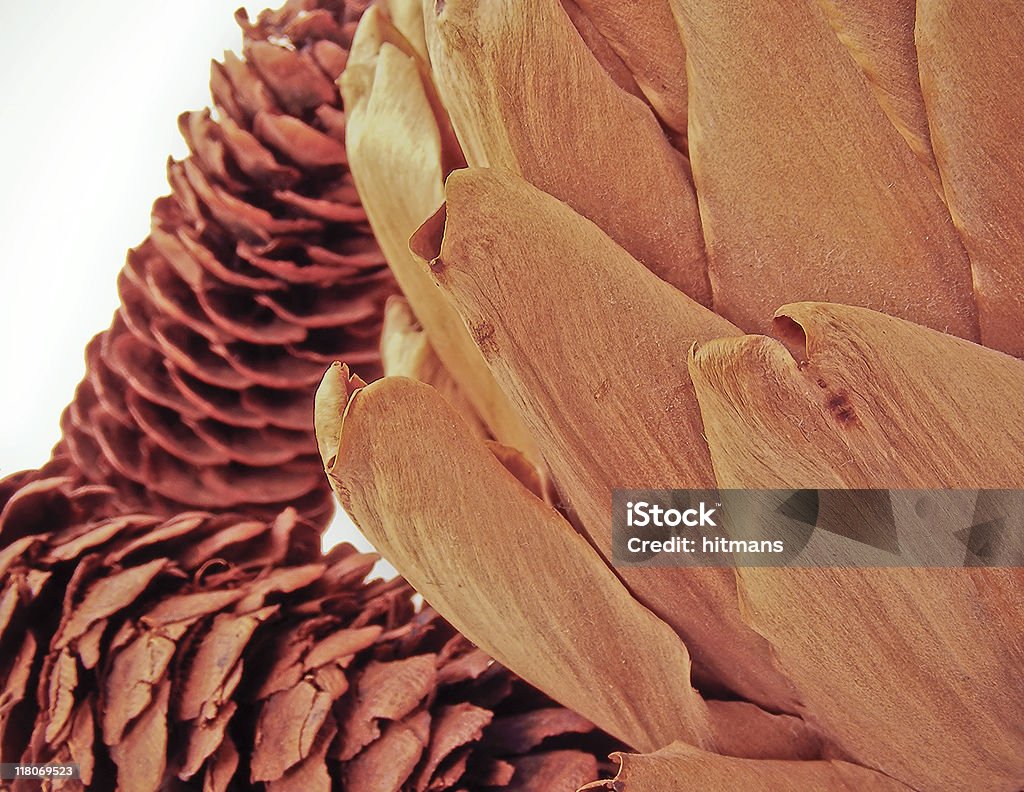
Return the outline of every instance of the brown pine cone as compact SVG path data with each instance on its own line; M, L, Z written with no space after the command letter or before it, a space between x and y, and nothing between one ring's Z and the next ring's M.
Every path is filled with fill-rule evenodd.
M239 509L269 519L289 505L314 524L324 524L331 511L330 498L312 436L311 395L325 367L338 357L356 366L365 379L378 376L378 341L383 300L395 287L371 233L346 165L344 141L345 118L335 81L345 65L354 25L367 3L338 0L302 0L263 14L253 24L240 12L244 60L230 54L212 66L211 89L215 111L184 113L178 122L192 154L168 165L172 194L154 203L151 235L131 252L118 281L121 305L110 329L94 338L87 351L88 370L61 422L64 434L48 471L114 487L109 515L131 508L165 516L189 509Z
M381 790L572 790L598 776L597 756L613 748L588 722L540 695L470 644L430 608L415 612L412 589L401 579L364 581L376 558L343 544L321 557L317 530L288 508L270 522L197 511L166 518L138 513L99 521L89 519L104 488L26 474L0 482L0 575L5 582L0 598L0 754L4 762L78 762L82 778L63 787L151 791L156 789Z

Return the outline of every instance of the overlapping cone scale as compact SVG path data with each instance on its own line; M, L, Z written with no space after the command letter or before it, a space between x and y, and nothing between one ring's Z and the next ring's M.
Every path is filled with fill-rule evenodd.
M167 517L138 513L98 520L92 517L100 488L37 475L1 482L0 549L0 754L3 762L78 763L82 780L64 787L147 792L154 789L383 790L520 790L542 788L570 792L599 773L597 758L615 746L584 719L535 692L466 640L430 608L416 609L407 582L365 579L378 557L341 545L321 555L317 530L288 508L269 523L241 515L193 512ZM33 779L14 784L15 791L39 788ZM575 778L565 781L565 767L574 767Z
M121 304L109 330L96 337L87 350L87 372L62 420L63 438L54 452L53 472L114 487L109 514L130 508L167 516L189 509L243 509L266 519L291 505L318 525L332 512L312 438L311 394L326 365L340 355L370 378L378 374L378 339L383 301L395 288L370 229L348 170L344 139L346 119L335 82L345 65L355 24L365 2L290 2L278 12L264 12L254 23L239 15L244 37L241 58L231 53L212 65L210 85L214 110L184 113L178 122L190 156L167 164L172 193L153 204L151 236L131 251L118 281Z

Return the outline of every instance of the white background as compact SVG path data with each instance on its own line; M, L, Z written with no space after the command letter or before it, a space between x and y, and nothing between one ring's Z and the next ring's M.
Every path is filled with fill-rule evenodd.
M240 52L241 34L232 16L239 0L134 0L58 0L48 3L5 4L4 66L0 71L0 273L0 476L44 463L59 436L58 419L84 372L83 349L90 338L108 326L117 304L115 280L128 248L140 243L148 232L152 200L168 192L164 167L168 156L184 157L188 151L177 130L177 114L209 105L209 62L228 49ZM324 540L327 546L343 538L367 547L346 520L336 522ZM263 5L247 5L252 19Z

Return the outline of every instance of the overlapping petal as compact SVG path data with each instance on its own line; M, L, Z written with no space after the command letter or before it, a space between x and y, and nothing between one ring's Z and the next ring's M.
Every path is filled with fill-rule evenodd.
M1014 355L1024 356L1024 197L1024 139L1019 132L1024 124L1024 67L1019 58L1019 43L1024 35L1024 12L1016 3L1002 2L976 4L953 0L919 2L916 32L923 92L936 157L950 211L970 255L983 343Z
M812 761L808 762L776 761L752 761L713 754L683 743L676 743L646 755L614 754L621 767L615 779L588 784L580 790L624 792L731 792L739 788L777 792L909 792L910 787L874 771L844 761Z
M978 332L968 255L926 170L884 112L862 72L835 35L816 2L743 3L720 7L692 0L672 0L686 46L690 77L689 148L708 253L709 269L716 310L747 331L763 332L778 305L799 300L821 300L869 307L976 341Z
M706 706L689 684L690 661L685 646L669 627L635 601L589 544L552 508L533 495L491 454L442 396L427 385L403 378L388 378L354 391L338 369L330 370L318 393L318 412L344 413L337 449L324 460L341 504L390 561L406 571L414 586L472 640L528 680L626 742L651 749L680 737L701 746L714 744ZM575 625L575 629L547 629L545 625ZM333 437L334 426L323 429Z
M408 237L443 204L444 161L454 143L443 138L416 54L380 9L371 9L358 30L350 63L341 81L348 115L347 143L352 170L374 232L398 281L438 355L496 438L523 450L539 462L533 442L517 414L497 386L457 312L433 284L425 264L409 251Z
M1024 442L1024 420L1012 395L1024 392L1024 363L1001 353L882 314L848 306L806 303L782 307L776 321L782 341L760 336L718 340L694 349L689 363L720 485L741 488L1020 488L1024 483L1019 450ZM1014 626L1024 618L1020 597L1024 580L1019 569L810 568L781 570L740 567L737 574L748 621L774 645L780 664L798 683L810 718L857 760L921 789L1010 787L1024 772L1024 734L1010 725L1024 706L1024 685L1015 670L1024 666L1024 647ZM948 740L954 734L971 734L971 742ZM903 725L910 716L920 725L912 730Z
M700 487L713 485L714 479L695 397L684 362L686 351L694 341L739 333L731 324L654 276L594 224L513 174L487 169L469 169L452 173L446 185L446 222L443 228L423 227L414 243L433 250L432 273L463 315L497 379L520 410L538 441L567 507L578 516L597 547L607 554L610 547L609 504L613 487ZM773 668L768 647L741 621L731 571L720 569L644 569L621 571L630 588L696 649L697 674L761 703L772 702L776 709L791 709L793 699L786 682Z
M653 272L704 305L711 303L699 218L688 163L668 142L654 114L646 105L617 86L584 44L557 0L449 0L443 4L425 3L427 37L435 80L470 165L512 170L589 218Z

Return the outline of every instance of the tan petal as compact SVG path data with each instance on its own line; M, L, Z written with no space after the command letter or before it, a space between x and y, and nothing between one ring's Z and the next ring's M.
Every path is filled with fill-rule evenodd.
M693 389L683 365L685 351L696 340L739 333L732 325L655 277L592 223L513 174L483 169L456 170L447 181L447 225L431 268L466 320L500 384L523 411L569 509L579 517L601 553L611 553L611 490L616 487L697 487L713 485L714 480ZM787 710L793 703L784 682L773 669L764 642L741 622L732 572L721 569L620 569L632 591L683 637L702 673L760 703Z
M77 659L70 649L66 648L54 657L48 658L52 663L49 669L49 678L47 687L48 709L48 718L44 735L46 741L52 744L62 737L70 722L75 701L75 693L79 680Z
M978 332L967 255L945 208L920 163L881 108L867 82L815 3L773 0L767 4L748 0L723 8L696 0L672 0L687 49L690 83L689 148L708 248L710 273L716 310L746 330L764 332L776 307L795 300L819 299L865 306L974 340Z
M717 752L727 755L755 759L796 759L805 760L819 758L822 754L821 740L815 729L796 716L771 714L746 701L722 701L712 700L707 703L712 716Z
M916 0L819 0L834 30L864 74L880 106L917 156L936 189L942 191L929 136L928 121L921 90L915 41Z
M1020 487L1024 481L1024 420L1014 395L1024 392L1024 364L997 352L884 315L845 306L804 303L781 308L777 328L785 343L756 335L707 343L692 353L690 363L720 486L741 488L931 488ZM747 619L775 648L779 662L799 686L809 717L851 757L921 789L1010 788L1024 772L1024 739L1015 725L1024 706L1024 684L1016 670L1024 664L1024 651L1018 639L1024 577L1019 569L771 569L740 567L738 573ZM971 740L949 740L949 735L967 735Z
M722 339L699 346L690 356L690 367L718 480L722 487L951 488L1015 488L1024 486L1024 418L1018 404L1024 389L1024 363L997 352L874 311L824 303L797 303L779 309L775 327L783 342L761 336Z
M440 708L431 725L431 739L424 761L414 782L417 789L428 789L429 785L442 763L447 759L459 748L469 743L479 741L484 729L493 719L493 712L466 703Z
M417 321L407 300L400 297L391 297L387 302L381 336L381 355L385 373L389 376L404 376L429 384L447 398L480 437L487 437L489 433L469 399L436 354L424 331Z
M251 761L251 777L253 781L276 781L312 754L322 728L329 720L332 702L345 691L323 690L311 679L304 679L295 687L274 694L264 702L255 727L255 737Z
M549 738L572 733L587 733L594 729L593 724L574 712L560 707L550 707L502 717L495 720L488 729L487 739L501 746L503 750L513 754L527 753Z
M366 385L362 379L350 373L348 366L335 362L326 372L317 390L314 402L314 419L318 449L326 465L334 464L331 455L339 444L341 429L341 414L350 393ZM334 400L340 398L340 404Z
M1024 8L1013 2L968 3L961 0L936 0L919 3L917 41L922 85L937 160L952 218L962 235L971 259L983 343L1018 356L1024 356L1024 139L1024 68L1019 51L1024 33Z
M464 167L465 161L452 127L451 121L438 93L430 69L422 14L418 0L391 0L391 2L374 3L362 17L355 36L348 62L353 74L339 77L339 86L344 96L346 90L352 90L357 98L373 89L375 63L380 52L388 45L394 47L409 58L420 76L420 88L432 111L441 146L440 157L442 173L446 173L457 167Z
M654 753L638 755L617 753L612 756L621 766L615 779L588 784L579 790L613 790L619 792L733 792L742 788L759 792L910 792L910 788L878 772L843 761L769 761L738 759L711 753L677 742Z
M114 654L105 683L105 697L101 720L104 742L110 745L120 742L126 728L150 703L156 688L163 678L177 647L176 640L181 634L175 635L173 639L154 633L146 631L120 652Z
M71 761L79 765L80 778L87 787L92 784L92 778L96 761L95 746L96 735L94 714L95 698L91 695L85 698L76 708L71 734L68 741L68 749Z
M470 165L513 170L595 222L650 270L704 305L710 298L699 218L687 162L669 143L650 109L618 87L585 45L557 0L449 0L426 6L427 37L435 79Z
M34 694L29 683L35 669L37 643L31 632L27 632L19 650L11 649L11 664L5 675L3 690L0 694L0 738L10 745L14 739L10 733L16 729L20 731L25 727L17 718L12 718L26 697ZM10 586L18 594L17 588Z
M179 778L186 780L192 777L202 769L203 765L221 746L225 740L226 732L238 707L235 702L229 700L217 713L214 717L208 720L201 719L190 723L185 754L178 772Z
M275 613L277 606L270 606L259 611L240 615L226 613L217 615L197 646L192 647L190 661L186 669L182 672L174 703L175 714L179 719L188 720L200 718L206 708L216 706L218 693L225 685L241 661L244 650L258 627Z
M629 69L607 40L594 24L590 17L583 11L575 0L561 0L561 5L582 39L594 56L612 79L621 89L632 95L642 99L643 94Z
M239 761L239 754L232 740L229 735L221 744L208 763L203 788L205 792L222 792L227 789L238 767Z
M316 733L316 737L308 755L299 763L290 769L280 778L267 783L267 792L331 792L334 786L326 761L327 753L338 730L332 716L323 727Z
M671 130L674 136L685 140L687 129L687 106L686 55L668 0L628 0L617 2L609 0L577 0L578 4L628 67L641 90L663 124Z
M589 545L556 511L532 495L496 460L441 396L428 386L403 378L385 378L353 394L346 410L337 461L328 472L343 506L375 545L445 617L476 644L530 682L631 745L658 746L678 737L706 745L709 738L706 707L689 685L689 660L685 647L669 628L635 601Z
M409 252L408 238L443 202L442 138L415 59L383 40L400 34L379 29L386 24L372 7L361 21L349 64L340 81L348 115L346 141L351 168L373 230L401 287L439 357L494 434L499 440L522 450L537 463L540 456L519 417L497 387L458 314L433 284L425 265Z
M557 496L552 493L549 480L517 450L494 441L487 440L485 444L495 458L522 484L535 496L553 504Z
M382 724L388 721L397 721L411 714L433 690L436 678L435 656L427 654L405 659L385 662L371 662L360 676L354 702L346 715L343 732L337 749L339 758L346 760L356 755L380 736Z
M107 575L94 582L74 608L55 641L55 648L63 648L82 635L97 621L109 617L133 603L168 565L167 559L155 559L142 565Z

